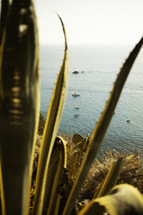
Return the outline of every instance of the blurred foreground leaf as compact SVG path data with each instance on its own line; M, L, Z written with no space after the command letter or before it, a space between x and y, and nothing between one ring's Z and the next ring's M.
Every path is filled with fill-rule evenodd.
M98 198L94 200L93 200L83 208L79 214L80 215L85 215L83 214L89 215L94 214L103 215L103 212L107 211L109 214L114 215L142 215L143 213L143 197L139 191L134 187L130 185L126 184L121 184L123 185L118 185L113 188L109 193L109 194L103 197Z
M17 1L12 1L11 5L9 5L9 1L2 1L2 6L1 21L2 39L0 49L0 157L1 177L2 181L0 181L3 195L1 196L3 208L5 204L4 214L17 214L24 215L28 209L31 182L32 168L32 157L33 145L36 139L38 126L39 112L39 105L40 101L39 94L39 53L38 34L36 18L33 2L30 0L28 1L21 0Z

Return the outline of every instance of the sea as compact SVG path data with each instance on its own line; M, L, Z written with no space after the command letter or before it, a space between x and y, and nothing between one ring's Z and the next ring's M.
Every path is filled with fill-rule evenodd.
M89 45L85 44L81 45L69 45L69 75L68 90L64 109L58 133L62 132L74 135L73 134L78 133L82 135L82 136L91 135L94 129L107 100L117 75L125 60L135 45L126 45L92 44ZM143 149L143 50L141 50L133 66L125 85L116 108L102 145L103 150L114 149L120 152L136 150L142 153ZM63 62L64 50L64 45L40 45L40 92L41 96L40 101L40 110L46 119L46 117L54 86L59 71ZM78 93L81 95L76 97L72 96L72 93ZM78 74L73 74L74 71L78 71ZM78 105L79 109L74 108Z

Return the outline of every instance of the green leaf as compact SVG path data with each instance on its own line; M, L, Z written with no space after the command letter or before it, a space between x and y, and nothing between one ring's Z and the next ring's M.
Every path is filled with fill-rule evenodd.
M91 201L90 203L83 208L79 214L80 215L87 214L85 215L92 214L97 214L99 215L104 213L98 213L99 210L102 210L102 212L106 210L109 214L114 215L142 215L143 213L143 197L141 193L136 188L131 185L125 184L121 184L123 185L118 185L113 188L109 193L109 195L104 196ZM94 213L89 213L92 211Z
M85 138L79 134L74 134L72 138L72 142L75 144L79 143L80 142Z
M47 177L48 181L49 181L51 175L55 172L54 176L49 185L48 187L46 183L46 187L45 195L44 200L45 198L44 205L44 209L47 208L47 215L53 214L53 215L57 213L58 211L59 203L58 201L60 194L58 191L59 187L62 182L62 180L64 173L64 168L67 168L67 158L66 141L60 136L56 138L57 146L55 150L54 154L51 158L49 169ZM50 188L52 188L52 189L51 193L49 193ZM48 199L47 197L47 193L49 197Z
M94 198L96 198L106 195L110 190L115 185L117 181L121 171L126 162L127 162L134 156L132 155L130 156L128 156L124 158L122 157L120 158L112 164L105 179L103 184L99 191L97 196L95 195L94 194Z
M97 202L94 200L93 200L88 203L90 204L88 204L84 207L83 208L79 213L78 215L93 215L91 214L100 215L104 215L105 210L106 211L105 207L101 205Z
M94 194L93 199L97 198L97 196L98 196L101 189L104 183L104 178L98 186Z
M5 215L6 214L5 211L6 213L5 204L4 190L3 187L4 189L3 184L2 174L1 161L0 163L0 199L1 197L0 206L1 204L0 211L0 215L2 212L2 215Z
M68 51L66 35L64 25L60 17L59 18L60 20L62 25L65 38L65 51L63 63L56 82L54 89L47 116L46 122L42 139L40 156L39 158L39 162L37 174L36 185L35 202L33 210L33 214L41 214L43 209L45 191L49 166L51 155L53 148L54 143L57 133L61 118L64 106L66 96L68 79Z
M77 138L75 142L75 143L73 147L73 150L76 151L80 152L82 155L86 150L87 146L89 142L89 137L87 134L87 136L82 138L80 142L76 142L77 141L79 140Z
M118 75L108 100L96 126L93 132L88 145L85 155L80 168L79 173L72 189L68 199L64 210L63 215L69 215L74 207L75 201L80 190L83 182L84 181L91 166L98 152L110 122L116 106L118 102L120 95L126 80L134 62L142 46L143 42L143 38L141 38L141 39L130 54L120 71L119 75Z
M7 0L1 0L0 5L1 3L1 9L0 24L0 44L1 46L2 38L3 30L6 24L7 17L9 6L9 1Z
M23 1L12 1L16 3L13 3L8 11L6 26L4 28L0 55L0 151L1 173L2 176L1 187L3 187L4 200L6 205L5 210L5 214L25 214L29 198L28 197L30 190L30 182L32 171L32 161L31 161L33 146L33 142L35 142L38 128L39 110L39 105L40 101L39 94L39 75L38 71L39 65L39 52L38 35L36 19L33 3L30 0L28 5ZM21 4L26 13L21 13ZM28 10L30 6L31 10Z

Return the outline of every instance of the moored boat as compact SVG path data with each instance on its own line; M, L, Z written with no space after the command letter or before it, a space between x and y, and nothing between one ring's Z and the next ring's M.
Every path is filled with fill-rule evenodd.
M81 95L78 93L72 93L72 96L76 97Z
M74 117L78 117L80 115L76 113L75 112Z

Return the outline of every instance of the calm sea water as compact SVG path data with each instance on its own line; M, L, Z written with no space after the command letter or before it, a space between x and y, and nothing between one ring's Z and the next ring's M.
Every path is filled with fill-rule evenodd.
M72 131L72 133L79 133L84 136L88 134L91 134L104 107L106 101L112 88L113 83L125 59L134 46L121 46L113 45L115 46L105 45L73 45L69 47L69 59L70 63L69 72L69 81L66 102L60 126L59 131ZM143 70L143 51L141 51L133 67L126 83L108 130L103 143L103 148L113 148L119 151L131 148L135 149L136 148L141 152L143 148ZM64 46L58 46L50 45L48 46L41 46L41 62L40 67L41 89L41 111L46 118L47 112L57 75L62 63ZM71 96L73 92L80 93L80 96L76 97ZM79 71L79 74L71 74L75 70ZM76 112L79 116L77 117L73 116ZM75 106L79 106L79 109L75 109ZM128 124L127 119L131 119Z

